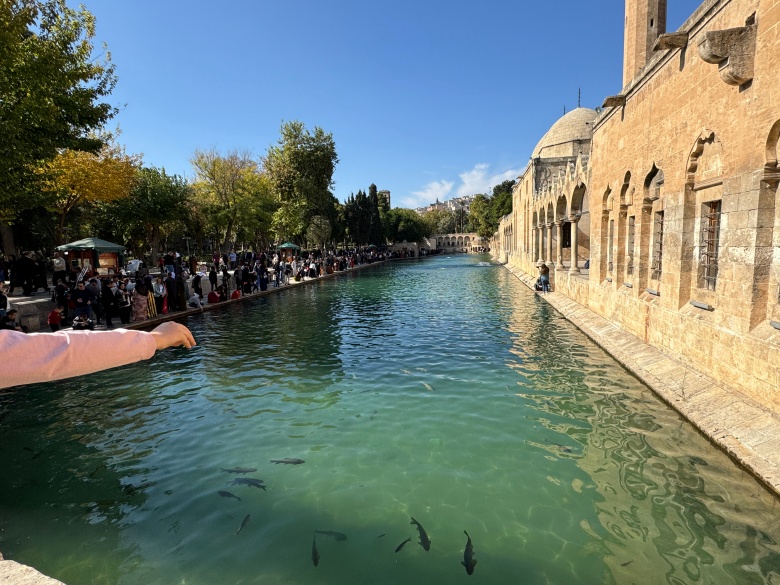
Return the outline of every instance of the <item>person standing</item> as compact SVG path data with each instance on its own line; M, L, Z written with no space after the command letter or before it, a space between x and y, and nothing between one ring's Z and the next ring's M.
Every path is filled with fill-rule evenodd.
M10 303L6 294L5 293L4 288L2 283L0 283L0 318L4 317L10 308Z
M107 328L112 328L113 326L112 320L115 315L116 303L116 298L113 291L110 287L108 279L102 279L101 298L101 302L105 317Z
M163 311L164 303L167 292L165 284L162 275L159 275L153 285L153 292L156 311L158 315L162 315Z
M54 273L51 278L51 285L56 288L58 282L65 282L65 260L59 252L54 252L54 258L52 258L52 263L54 266Z
M136 282L132 294L132 319L134 322L143 321L148 319L149 313L149 296L151 285L151 277L147 277L143 280Z
M130 322L131 312L131 294L126 290L126 286L124 282L120 282L114 295L117 312L122 324L127 324Z

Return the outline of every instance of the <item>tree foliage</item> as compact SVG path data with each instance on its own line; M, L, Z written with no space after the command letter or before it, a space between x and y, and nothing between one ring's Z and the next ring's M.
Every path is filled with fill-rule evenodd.
M333 135L316 126L313 132L309 132L301 121L284 122L281 127L281 135L277 145L269 147L264 162L264 170L270 181L279 206L274 217L274 227L280 239L294 239L303 235L310 219L316 215L327 215L332 213L333 198L330 190L333 184L332 178L338 159Z
M515 184L515 180L508 180L494 187L492 197L482 194L476 195L471 205L470 214L471 227L482 237L491 237L497 230L500 219L512 211L512 191Z
M137 170L135 184L128 197L102 205L100 215L102 224L111 224L114 233L139 254L148 251L151 265L156 265L160 241L176 231L188 232L192 225L188 220L190 215L189 203L192 198L192 190L184 178L177 175L168 175L164 169L149 167Z
M390 230L387 236L388 240L395 242L401 242L405 241L411 243L420 242L424 239L430 236L433 232L429 223L421 216L416 211L408 209L397 208L392 210L388 213Z
M39 162L51 160L62 150L98 153L103 145L102 139L94 133L116 114L116 109L103 100L112 92L116 81L113 64L107 51L96 57L94 53L95 18L84 8L74 9L68 7L65 0L1 0L0 8L0 222L10 223L18 212L39 205L36 186L40 176L36 171Z
M240 212L250 204L247 200L260 195L258 187L259 167L258 163L248 152L240 150L232 150L223 156L214 148L207 150L196 150L191 160L196 176L194 187L204 208L204 212L211 222L215 231L220 233L222 241L222 251L227 252L239 221Z
M59 216L59 224L57 239L62 244L66 217L76 206L87 203L104 202L120 199L129 195L137 175L138 158L126 155L122 148L107 142L98 153L74 150L63 150L52 159L42 164L37 171L41 177L41 190L46 196L45 203L47 208Z

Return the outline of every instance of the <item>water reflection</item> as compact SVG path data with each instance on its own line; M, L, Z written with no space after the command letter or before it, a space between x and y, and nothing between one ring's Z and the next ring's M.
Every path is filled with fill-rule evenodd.
M173 351L112 374L37 387L0 398L0 454L11 463L11 474L0 474L0 550L69 582L168 583L419 583L448 585L465 574L461 562L467 529L479 561L473 576L484 583L771 583L779 573L775 502L611 359L502 268L471 266L480 259L464 257L395 264L293 290L192 321L199 346L191 351ZM232 485L222 467L256 467L268 490ZM348 534L348 541L317 540L322 560L315 570L310 559L314 529L335 530ZM433 542L429 552L417 545L411 515L424 525ZM274 466L268 459L305 458L304 466ZM239 535L234 534L247 513L253 519ZM415 538L398 554L394 547L410 536ZM233 491L241 500L218 496L221 490ZM36 526L56 527L42 535Z
M587 481L572 484L575 491L594 490L599 496L593 500L599 525L582 520L582 528L603 546L605 559L615 583L635 583L638 575L652 575L662 570L665 583L780 583L779 548L770 534L778 534L778 518L759 512L776 507L776 500L743 474L728 476L721 471L729 465L724 454L717 452L674 413L660 405L648 390L634 392L630 376L615 378L609 358L587 342L562 319L538 306L531 316L545 326L529 332L527 311L521 310L510 323L514 344L512 352L518 359L512 366L521 377L520 385L533 391L517 392L520 397L533 403L540 414L532 419L546 429L571 439L534 444L557 457L575 457L578 466L589 475ZM746 515L764 524L759 528L744 522ZM716 470L698 454L705 453L718 464ZM726 501L737 496L743 504Z

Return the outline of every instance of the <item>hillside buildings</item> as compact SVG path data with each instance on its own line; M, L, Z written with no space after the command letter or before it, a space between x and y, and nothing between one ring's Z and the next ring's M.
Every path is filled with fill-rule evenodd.
M626 0L623 89L604 101L602 112L579 107L556 122L539 142L513 191L513 212L502 220L491 247L502 261L532 275L543 262L549 267L553 288L661 350L675 356L726 385L740 390L776 411L780 408L780 208L778 204L780 113L780 0L705 0L676 33L665 32L666 0Z

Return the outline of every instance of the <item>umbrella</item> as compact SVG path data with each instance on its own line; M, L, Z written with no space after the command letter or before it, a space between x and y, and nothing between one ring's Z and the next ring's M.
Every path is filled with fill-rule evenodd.
M276 247L279 249L295 249L297 250L302 249L298 246L292 243L288 242L286 242Z

